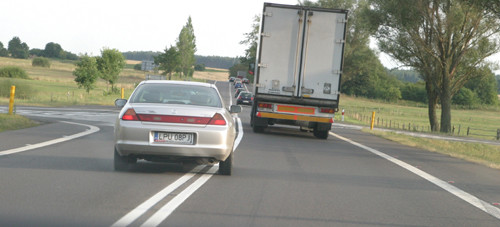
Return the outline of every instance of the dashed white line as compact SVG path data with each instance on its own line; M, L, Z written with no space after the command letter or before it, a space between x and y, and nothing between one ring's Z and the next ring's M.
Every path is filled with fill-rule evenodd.
M432 183L467 202L472 205L489 214L498 219L500 219L500 209L454 186L419 169L409 164L374 149L353 141L344 137L338 135L334 133L330 132L330 134L334 136L351 144L366 150L387 160L417 175Z

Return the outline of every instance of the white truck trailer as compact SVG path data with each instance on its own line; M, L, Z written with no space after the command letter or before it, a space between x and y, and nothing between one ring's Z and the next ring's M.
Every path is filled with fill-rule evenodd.
M254 91L255 96L251 114L251 125L254 132L263 132L268 125L281 124L300 126L301 130L312 131L317 138L326 139L333 123L334 113L338 110L340 83L342 73L344 48L346 34L347 10L340 10L265 3L261 19L260 32L255 70Z

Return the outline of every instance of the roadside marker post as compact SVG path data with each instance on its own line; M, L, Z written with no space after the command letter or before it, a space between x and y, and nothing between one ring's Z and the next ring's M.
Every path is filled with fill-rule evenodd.
M124 88L121 88L121 99L124 99Z
M14 102L15 92L15 86L13 86L15 85L11 86L10 94L9 109L9 115L12 115L13 113Z
M373 111L372 114L371 124L370 128L372 131L374 127L375 115L375 111Z
M341 121L344 121L345 110L343 108L342 111Z

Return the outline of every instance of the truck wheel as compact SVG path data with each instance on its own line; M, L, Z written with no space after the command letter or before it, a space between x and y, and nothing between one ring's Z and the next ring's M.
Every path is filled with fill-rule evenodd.
M231 153L227 158L225 161L220 161L219 164L219 171L218 169L219 174L224 175L230 176L232 173L232 167L234 152L231 152Z
M314 130L313 132L314 136L320 139L327 139L329 134L329 130L323 131L325 130Z
M120 154L116 151L116 147L115 149L114 154L114 170L117 171L125 171L129 170L130 166L136 163L136 159L134 158L118 155Z

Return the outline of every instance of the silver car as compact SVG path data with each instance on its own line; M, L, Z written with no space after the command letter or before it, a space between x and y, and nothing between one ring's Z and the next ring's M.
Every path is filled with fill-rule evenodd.
M196 162L200 164L214 164L219 162L219 173L225 175L231 175L233 155L233 148L237 132L234 120L231 114L241 112L241 106L233 105L227 110L215 85L206 83L177 81L148 80L140 83L131 95L130 100L120 99L116 100L115 105L122 108L115 125L114 154L114 169L118 171L125 171L139 159L150 161L181 162Z

